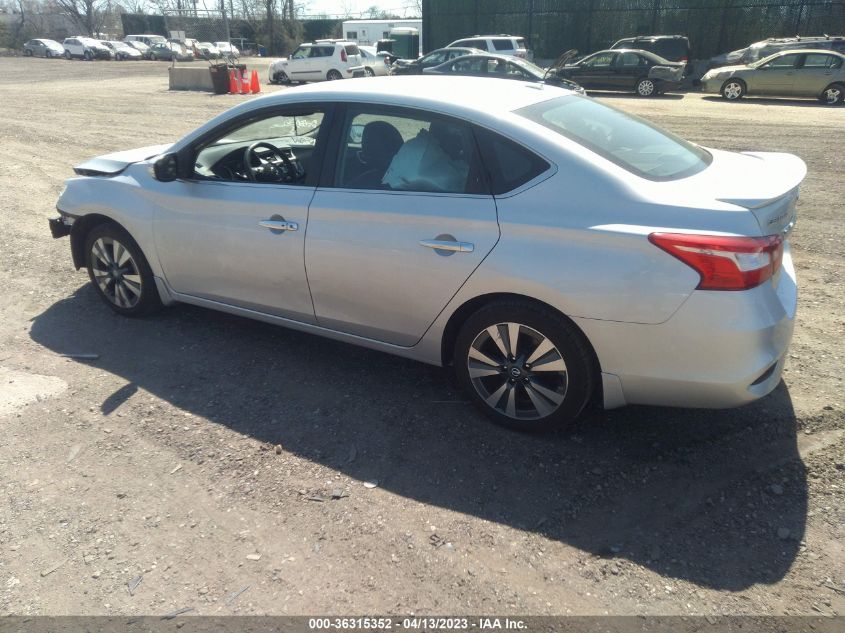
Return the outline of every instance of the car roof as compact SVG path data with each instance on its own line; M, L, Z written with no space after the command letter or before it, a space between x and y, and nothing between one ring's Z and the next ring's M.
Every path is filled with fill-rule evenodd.
M845 54L839 52L831 49L822 49L802 48L800 49L788 49L779 51L770 55L770 57L781 56L788 54L821 54L832 55L841 57L845 57Z

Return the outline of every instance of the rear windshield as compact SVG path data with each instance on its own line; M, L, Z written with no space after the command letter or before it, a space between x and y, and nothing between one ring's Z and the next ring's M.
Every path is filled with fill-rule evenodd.
M705 169L712 160L711 155L701 148L654 126L646 121L590 99L574 95L559 97L514 111L515 113L578 143L595 153L637 175L652 180L674 180L693 175Z
M525 41L523 38L517 38L516 43L518 51L519 50L526 50L526 46Z
M348 55L357 55L359 54L359 50L358 46L354 44L350 44L345 46L345 50Z

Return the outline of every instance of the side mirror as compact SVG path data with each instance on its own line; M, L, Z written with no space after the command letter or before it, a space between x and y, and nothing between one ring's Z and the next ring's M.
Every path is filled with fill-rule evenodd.
M176 154L163 154L156 159L153 166L154 177L161 182L170 182L176 180L179 176L178 162Z

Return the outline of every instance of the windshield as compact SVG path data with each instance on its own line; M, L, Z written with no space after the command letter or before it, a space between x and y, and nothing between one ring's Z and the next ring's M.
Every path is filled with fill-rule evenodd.
M517 110L514 112L582 145L595 153L637 175L652 180L674 180L690 176L704 170L712 160L710 154L701 148L654 126L646 121L590 99L573 95L556 98Z

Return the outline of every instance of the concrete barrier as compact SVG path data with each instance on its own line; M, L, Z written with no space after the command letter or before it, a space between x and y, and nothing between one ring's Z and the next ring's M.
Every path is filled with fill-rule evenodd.
M213 92L213 86L210 72L207 66L198 67L176 66L169 67L169 90L191 90Z

